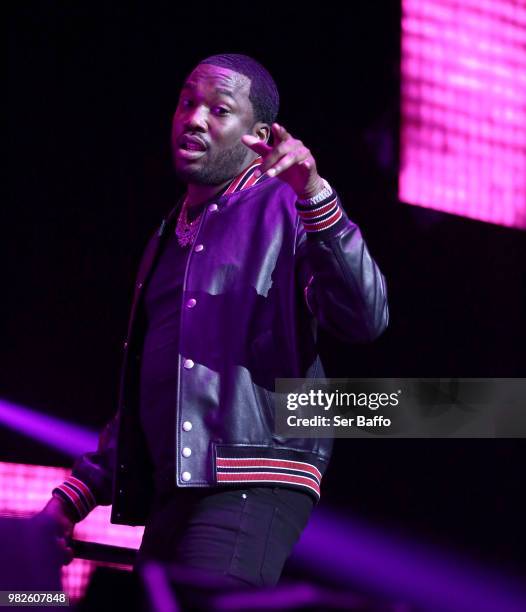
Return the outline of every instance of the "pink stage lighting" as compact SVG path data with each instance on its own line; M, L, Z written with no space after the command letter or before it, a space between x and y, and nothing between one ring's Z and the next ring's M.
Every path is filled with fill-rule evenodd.
M401 201L510 227L526 229L526 0L403 0L401 90L402 119L401 134L401 166L399 180L399 197Z
M71 471L63 468L0 462L0 516L9 517L29 517L41 510L50 498L52 489L63 481ZM74 537L79 540L138 549L144 528L110 524L110 506L98 506L87 518L75 527ZM82 559L76 559L70 564L62 568L62 586L72 602L76 602L83 596L92 573L98 565L109 565L123 569L131 569L131 567L114 564L94 562Z

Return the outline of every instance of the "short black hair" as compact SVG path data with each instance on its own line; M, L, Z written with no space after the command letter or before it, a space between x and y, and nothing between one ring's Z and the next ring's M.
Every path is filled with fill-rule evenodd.
M263 122L271 125L276 119L279 109L279 94L275 81L265 67L250 56L239 54L219 54L207 57L198 64L209 64L230 69L249 78L251 82L249 97L254 113L254 120Z

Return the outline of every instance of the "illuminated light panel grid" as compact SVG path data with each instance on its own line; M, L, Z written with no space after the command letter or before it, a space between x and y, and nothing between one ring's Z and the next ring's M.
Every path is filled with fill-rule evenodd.
M29 517L42 509L50 498L52 489L59 484L70 474L70 470L63 468L0 462L0 516L9 517ZM97 506L86 519L75 526L74 539L137 549L141 541L144 527L135 527L120 525L114 525L110 523L111 506ZM64 591L69 594L72 601L77 600L83 596L91 575L97 566L102 565L129 569L129 566L94 562L82 559L75 559L72 563L62 568L62 578Z
M402 0L402 90L401 167L399 179L399 197L401 201L510 227L526 228L526 0Z

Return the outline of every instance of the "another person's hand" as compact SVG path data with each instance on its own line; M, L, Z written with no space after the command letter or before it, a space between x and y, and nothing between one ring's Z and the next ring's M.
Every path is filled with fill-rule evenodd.
M63 556L63 564L68 565L73 559L73 551L70 544L73 533L75 522L64 502L59 499L60 498L53 496L37 517L40 516L48 519L52 521L56 528L57 539L58 545Z
M292 137L283 126L273 122L272 129L274 146L269 145L252 135L243 135L240 141L263 158L263 163L255 173L266 173L270 176L278 176L282 180L288 183L296 193L299 199L307 199L319 193L324 187L323 182L317 171L315 159L309 149L299 140Z

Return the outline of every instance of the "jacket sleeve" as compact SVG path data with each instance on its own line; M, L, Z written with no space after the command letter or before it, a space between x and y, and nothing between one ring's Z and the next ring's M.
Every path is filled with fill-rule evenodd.
M98 449L94 452L89 452L79 457L75 463L70 476L60 485L53 490L52 494L62 499L72 511L72 516L77 517L77 521L84 519L96 505L111 505L115 458L116 438L118 422L117 414L104 428L99 436Z
M379 268L370 254L358 226L348 218L335 191L325 182L326 188L317 198L295 203L299 218L296 237L296 266L298 278L307 307L323 329L339 339L348 342L370 342L379 336L387 327L389 318L385 280Z
M84 519L96 505L110 505L112 501L112 495L116 456L117 437L119 424L119 412L108 422L99 435L98 449L94 452L86 453L78 458L73 467L71 474L64 482L53 490L52 494L59 497L65 501L78 521ZM165 225L164 219L160 230L152 235L146 246L141 259L136 277L135 289L137 297L138 287L144 278L155 255L159 240ZM128 328L129 337L135 301L134 297Z

